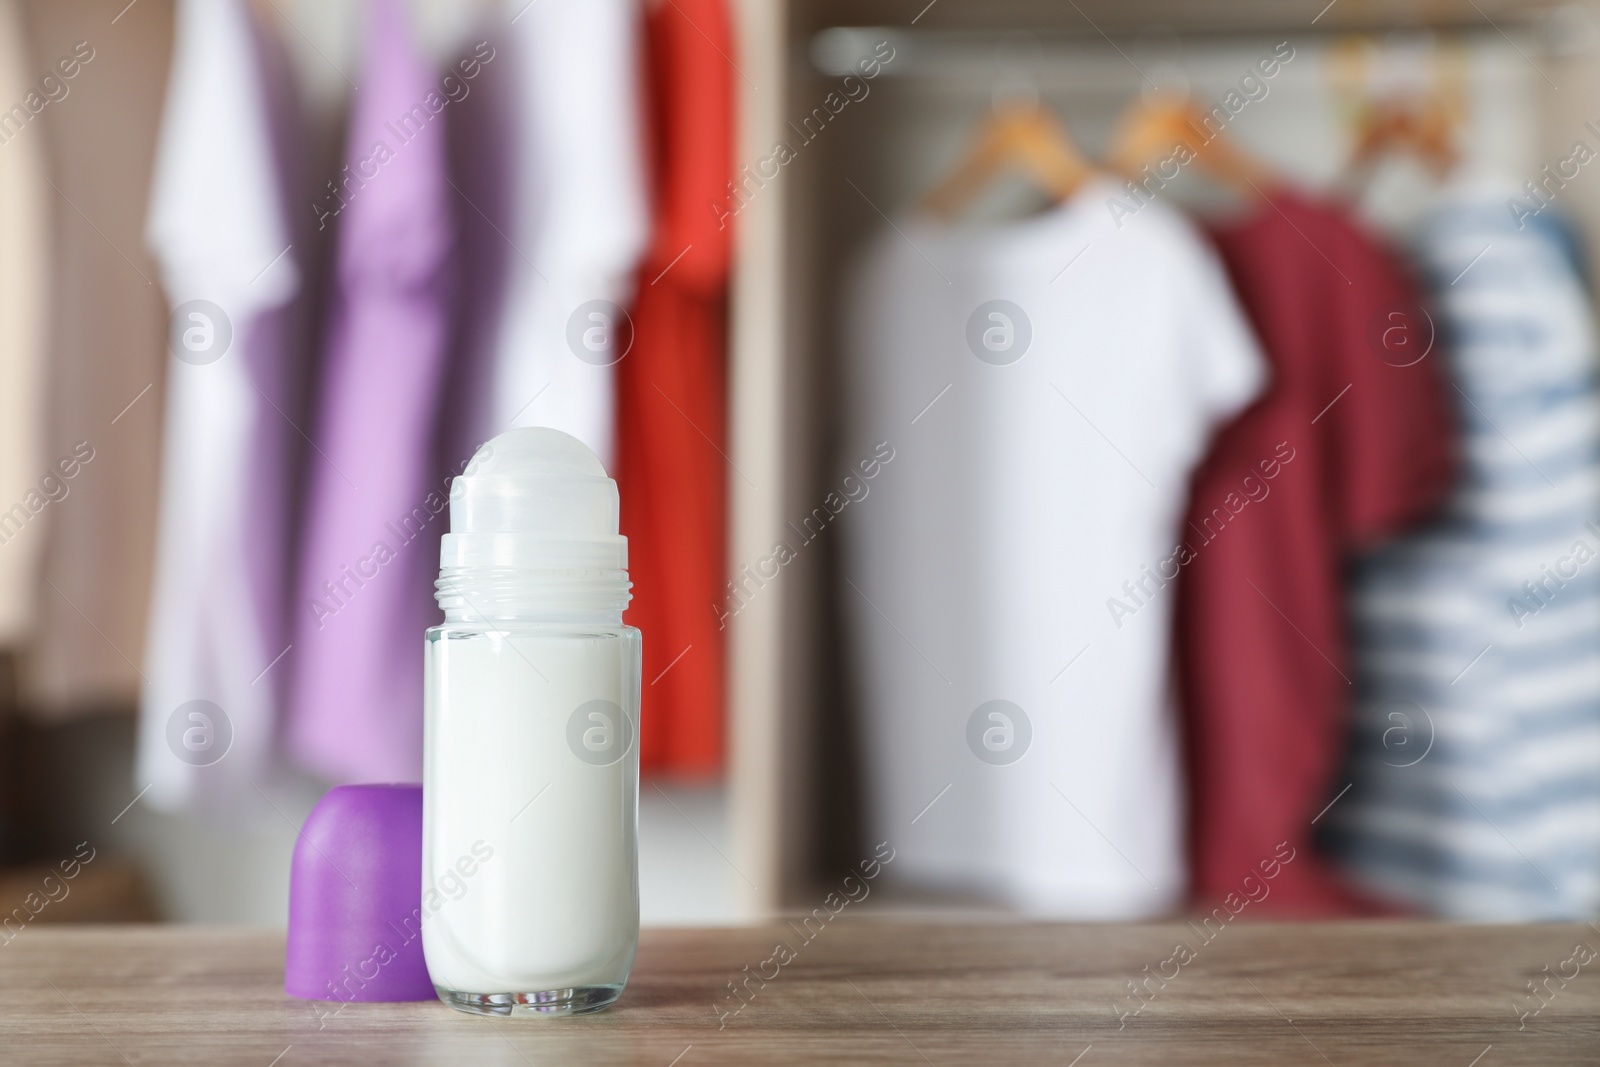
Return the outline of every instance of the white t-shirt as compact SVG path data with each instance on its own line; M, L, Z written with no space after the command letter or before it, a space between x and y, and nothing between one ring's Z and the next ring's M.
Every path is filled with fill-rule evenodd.
M508 0L505 10L514 14L508 41L517 81L516 161L513 174L516 220L511 229L510 283L496 351L485 439L515 426L549 426L579 437L611 469L614 439L614 363L624 357L632 338L631 324L616 314L632 300L634 271L648 241L650 224L638 77L639 6L630 0Z
M1157 914L1178 904L1187 885L1182 843L1182 784L1169 678L1171 613L1176 587L1149 579L1179 542L1191 470L1203 457L1213 430L1252 399L1265 382L1264 362L1215 256L1181 215L1156 202L1117 223L1107 205L1126 194L1108 179L1092 179L1071 200L1040 216L999 226L950 226L910 219L871 245L847 295L847 450L841 461L853 465L884 440L895 453L842 514L845 612L864 728L871 837L896 847L895 875L924 887L979 893L1041 917L1121 918ZM1111 597L1136 609L1113 614Z
M258 420L286 418L267 405L251 377L251 328L264 316L294 299L302 280L277 180L265 82L257 61L249 8L242 0L183 0L177 6L173 57L155 162L145 239L159 263L172 311L212 345L230 338L220 357L201 349L168 358L160 507L142 697L137 777L151 784L148 804L171 810L195 799L197 790L239 790L270 761L276 722L275 677L262 675L279 650L266 647L261 606L251 589L248 521L252 463L250 451ZM169 732L172 715L196 698L213 702L226 715L228 744L226 772L212 775L175 755ZM218 309L229 324L229 334L213 320Z

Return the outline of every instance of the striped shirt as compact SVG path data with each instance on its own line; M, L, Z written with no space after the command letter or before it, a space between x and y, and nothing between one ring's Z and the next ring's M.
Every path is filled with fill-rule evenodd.
M1462 477L1443 516L1430 527L1390 544L1354 567L1351 603L1358 700L1345 782L1353 783L1321 819L1326 844L1363 882L1428 911L1465 920L1555 920L1593 916L1600 905L1600 399L1596 390L1596 339L1587 297L1559 224L1544 214L1519 229L1502 196L1456 195L1439 206L1419 231L1418 254L1434 298L1436 319L1460 417Z

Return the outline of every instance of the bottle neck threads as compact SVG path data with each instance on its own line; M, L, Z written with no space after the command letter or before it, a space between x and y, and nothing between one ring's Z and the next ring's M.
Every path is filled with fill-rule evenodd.
M625 540L619 537L589 542L560 541L504 532L481 534L447 534L442 538L440 575L435 584L435 597L449 622L553 622L617 626L631 597Z

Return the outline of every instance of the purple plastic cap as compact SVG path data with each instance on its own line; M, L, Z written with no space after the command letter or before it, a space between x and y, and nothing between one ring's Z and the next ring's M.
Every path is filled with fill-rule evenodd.
M292 864L285 980L285 993L298 998L366 1002L433 1000L436 995L425 966L421 938L422 788L414 785L353 785L336 787L321 798L308 817L296 843Z

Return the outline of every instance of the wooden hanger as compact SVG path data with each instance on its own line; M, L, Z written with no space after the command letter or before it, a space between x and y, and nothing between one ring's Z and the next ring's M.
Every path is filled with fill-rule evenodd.
M1369 176L1376 163L1386 156L1406 154L1418 159L1439 181L1455 169L1460 157L1456 142L1456 122L1451 109L1445 102L1431 95L1417 100L1392 99L1370 102L1360 117L1355 147L1346 168L1345 182L1359 184Z
M1059 201L1069 198L1094 172L1094 167L1078 148L1062 124L1036 97L996 102L956 169L922 198L921 209L949 222L960 215L974 197L1004 171L1019 170L1043 191Z
M1464 48L1456 41L1438 43L1428 58L1429 85L1420 91L1405 95L1376 96L1369 85L1376 44L1361 37L1341 42L1330 59L1330 75L1347 120L1354 130L1354 148L1339 183L1348 189L1359 189L1369 178L1382 158L1407 154L1422 163L1437 180L1443 180L1460 163L1459 130L1467 114L1467 59Z
M1159 93L1137 99L1124 110L1115 130L1107 156L1108 165L1118 174L1136 183L1147 177L1144 168L1181 155L1184 147L1192 154L1192 162L1209 176L1242 195L1253 198L1263 195L1263 188L1278 181L1272 168L1242 149L1220 124L1189 96L1167 93Z

